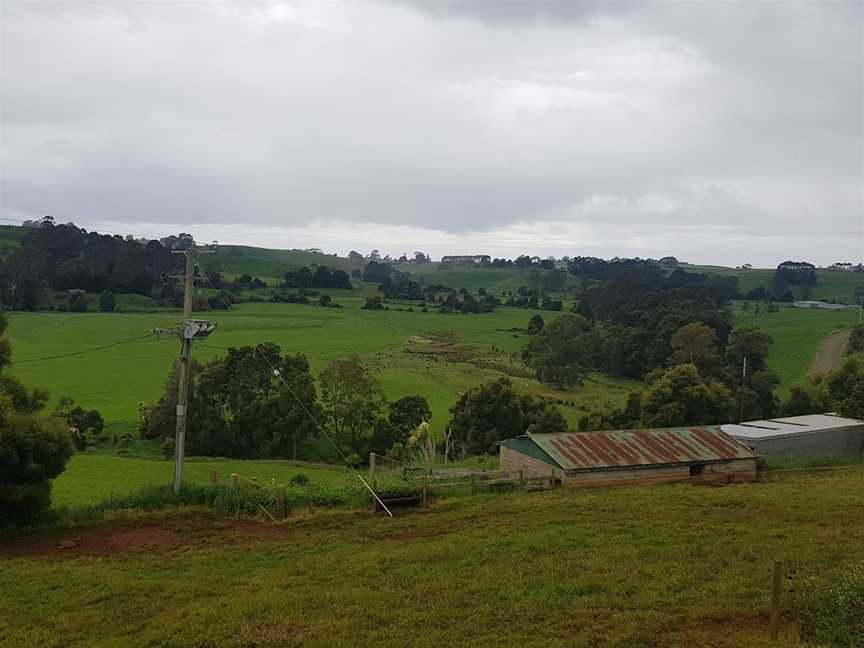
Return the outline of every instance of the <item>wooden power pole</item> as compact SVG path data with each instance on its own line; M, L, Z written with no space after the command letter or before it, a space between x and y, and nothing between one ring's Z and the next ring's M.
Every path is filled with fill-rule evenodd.
M208 250L198 250L193 243L188 249L172 250L172 253L185 255L183 323L175 329L154 329L155 334L166 333L177 334L180 340L181 346L177 372L178 382L178 400L176 410L175 449L175 465L173 489L175 493L179 492L182 482L182 472L185 453L185 441L187 425L191 350L193 340L206 338L215 329L216 325L206 320L192 320L193 293L196 255L200 253L213 253Z

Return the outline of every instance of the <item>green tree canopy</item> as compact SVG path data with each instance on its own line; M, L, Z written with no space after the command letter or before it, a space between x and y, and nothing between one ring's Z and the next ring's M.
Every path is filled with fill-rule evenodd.
M725 362L737 375L741 375L744 364L744 358L747 357L747 369L748 373L765 370L767 366L770 348L773 343L773 338L756 325L746 325L735 329L731 332L725 351Z
M589 370L595 366L600 340L595 328L588 320L579 315L569 313L563 315L544 327L529 343L523 352L523 361L536 372L538 380L562 388L580 384Z
M716 375L722 366L722 360L717 349L716 331L700 322L692 322L679 328L671 338L672 354L670 358L670 364L694 364L703 375Z
M496 453L498 441L527 433L563 432L567 430L566 422L558 410L535 396L517 394L510 379L503 378L478 386L465 392L451 409L450 428L454 447L462 454Z
M684 364L672 367L656 375L642 398L641 407L642 424L649 427L661 427L718 424L734 420L736 409L736 402L730 390L723 383L703 379L695 365Z
M387 402L382 390L369 368L356 355L349 358L333 360L321 373L319 377L322 395L322 401L329 426L343 451L353 452L358 460L368 452L368 444L379 421L385 418Z
M277 344L266 342L253 347L229 348L226 356L212 361L203 366L193 362L190 367L191 378L189 412L188 451L193 455L225 456L248 458L296 456L298 446L306 439L319 433L318 421L324 419L306 356L283 354ZM176 366L169 377L164 395L157 404L142 409L142 437L159 439L173 438L176 418L177 379Z

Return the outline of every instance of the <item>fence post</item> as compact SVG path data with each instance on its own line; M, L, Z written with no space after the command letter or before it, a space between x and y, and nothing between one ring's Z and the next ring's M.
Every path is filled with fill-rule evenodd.
M369 459L369 478L372 479L374 478L375 470L375 456L376 456L374 452L370 452Z
M518 471L519 477L519 482L520 490L524 491L525 489L525 484L524 471L525 470L521 469Z
M216 470L212 470L211 477L212 483L215 484L219 484L220 480L220 475L218 471Z
M770 625L770 635L772 642L777 639L779 624L779 614L782 572L782 565L781 561L775 561L773 567L772 591Z
M428 484L424 484L422 492L421 507L425 509L428 504Z
M239 480L239 474L235 473L231 473L232 486L233 488L237 488Z
M286 488L284 484L276 486L276 511L278 519L286 519Z

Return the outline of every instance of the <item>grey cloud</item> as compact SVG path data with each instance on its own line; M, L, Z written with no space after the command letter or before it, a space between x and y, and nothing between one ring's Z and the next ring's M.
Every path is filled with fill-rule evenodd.
M589 224L616 255L613 227L643 226L648 218L686 249L691 224L721 224L744 236L769 228L776 233L765 253L783 257L782 233L834 232L845 241L857 229L862 206L862 5L537 3L492 2L242 5L180 3L47 5L7 2L4 6L2 85L2 209L8 214L55 214L62 220L176 223L183 228L205 223L294 226L312 221L399 224L458 234L499 231L511 224L554 221Z

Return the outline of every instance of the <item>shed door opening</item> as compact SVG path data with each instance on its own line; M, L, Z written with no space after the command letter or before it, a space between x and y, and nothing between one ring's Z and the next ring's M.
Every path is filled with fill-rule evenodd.
M696 476L704 474L704 465L691 465L689 468L689 472L690 476Z

